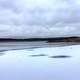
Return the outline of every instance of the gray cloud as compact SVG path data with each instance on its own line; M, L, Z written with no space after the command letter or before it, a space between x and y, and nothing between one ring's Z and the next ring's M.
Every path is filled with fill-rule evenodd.
M36 28L33 26L37 26L36 29L36 30L40 32L41 31L37 28L41 27L42 28L42 32L46 32L48 35L49 36L48 32L56 33L53 31L56 31L55 28L63 27L65 30L67 25L67 27L69 27L73 26L73 29L74 28L80 29L79 25L80 21L80 1L78 0L33 0L33 3L32 0L0 0L0 25L5 25L4 27L8 26L9 30L14 32L15 29L19 29L15 27L20 27L19 28L20 31L24 31L23 28L24 27L26 29L30 29L31 32L31 30L32 26L34 30ZM12 31L11 26L13 26L14 28ZM26 32L25 32L25 34L31 34ZM18 31L17 33L21 34L20 35L22 34ZM36 31L33 31L33 33L36 33ZM74 31L72 28L70 29ZM62 28L60 29L64 30ZM2 30L3 32L5 31L3 30ZM59 31L58 29L57 32ZM77 34L79 33L74 33ZM29 28L30 26L31 28ZM78 28L77 27L78 25ZM44 27L46 28L43 28ZM75 27L74 26L75 25Z
M74 1L70 0L66 1L67 0L56 0L58 1L54 0L55 1L49 0L51 1L46 0L46 3L44 4L46 7L39 5L36 3L35 5L36 0L34 0L33 5L29 4L31 3L26 0L25 2L27 3L21 3L23 4L19 3L22 1L19 2L19 0L0 0L0 6L1 10L0 8L1 11L0 16L1 20L0 21L1 23L5 23L6 25L6 22L10 24L12 23L12 24L17 25L15 24L20 25L22 24L27 25L55 25L55 24L60 22L65 23L79 22L80 20L80 14L79 16L80 8L79 10L80 5L77 5ZM79 0L75 1L77 2ZM29 5L31 6L26 6ZM49 5L48 3L49 1ZM52 4L53 2L53 6ZM71 4L72 3L74 4ZM10 23L9 22L10 20Z

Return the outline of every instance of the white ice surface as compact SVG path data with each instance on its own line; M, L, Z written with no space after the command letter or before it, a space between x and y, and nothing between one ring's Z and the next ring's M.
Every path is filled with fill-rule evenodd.
M80 36L80 0L0 0L0 38L40 38L51 37L55 37L72 36Z
M17 50L7 51L3 52L3 56L1 53L2 56L0 56L0 80L80 80L80 45L73 45L73 46L57 47L53 47L49 48L49 47L30 49ZM72 57L66 58L50 58L50 56L54 56L57 55L67 55ZM32 57L31 55L41 55L39 54L44 54L47 56L37 56Z

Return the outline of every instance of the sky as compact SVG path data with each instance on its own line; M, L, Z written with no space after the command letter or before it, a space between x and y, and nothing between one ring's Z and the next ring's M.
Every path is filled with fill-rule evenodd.
M80 27L80 0L0 0L0 37L7 38L5 37L20 38L42 37L40 38L47 37L53 37L70 36L80 36L80 31L79 33Z

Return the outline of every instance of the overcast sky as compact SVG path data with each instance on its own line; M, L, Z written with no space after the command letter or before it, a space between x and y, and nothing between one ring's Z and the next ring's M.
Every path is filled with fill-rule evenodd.
M41 29L38 27L33 27L31 26L39 26L43 28L44 26L48 28L52 27L56 28L54 27L58 28L56 27L65 27L67 30L70 26L71 31L72 30L76 28L75 27L79 29L80 27L80 0L0 0L0 27L3 27L0 30L0 31L4 32L12 27L16 28L17 30L16 26L19 27L19 31L18 29L19 33L21 31L22 33L22 27L26 28L25 27L29 30L29 28L32 29L29 27L32 27L33 30L34 29L36 28ZM14 33L14 30L11 29L10 31L12 32L13 31ZM43 29L42 31L44 31ZM73 29L72 28L73 26Z

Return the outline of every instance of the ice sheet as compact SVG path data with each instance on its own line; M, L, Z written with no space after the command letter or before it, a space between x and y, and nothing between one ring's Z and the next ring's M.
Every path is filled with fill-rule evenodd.
M29 49L13 50L12 50L1 52L0 61L0 79L3 80L80 80L80 74L79 76L80 72L80 45L72 45L72 46L56 47L47 47L41 48ZM51 56L61 56L59 55L70 56L68 57L59 57L55 58Z

